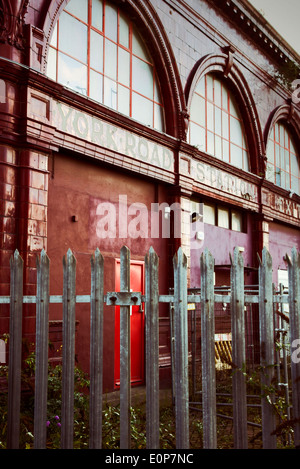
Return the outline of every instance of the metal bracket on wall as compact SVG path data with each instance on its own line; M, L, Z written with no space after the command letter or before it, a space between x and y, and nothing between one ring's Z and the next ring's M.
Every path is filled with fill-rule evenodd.
M140 305L142 302L142 297L141 292L108 292L106 295L106 305L117 306L131 306Z

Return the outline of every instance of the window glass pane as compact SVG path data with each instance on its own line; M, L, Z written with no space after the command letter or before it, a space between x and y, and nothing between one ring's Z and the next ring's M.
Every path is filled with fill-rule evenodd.
M57 22L54 28L51 40L50 45L54 47L57 47Z
M282 171L281 176L281 186L285 189L289 189L289 175L284 171Z
M279 124L275 124L274 128L275 136L275 141L278 142L279 142Z
M103 77L102 75L91 70L90 73L90 97L95 100L101 103L103 99Z
M279 125L279 141L281 146L284 147L284 127L281 125Z
M205 98L205 77L204 77L200 79L196 87L195 92L201 95L201 96Z
M96 70L98 71L103 72L103 36L99 34L92 30L91 29L90 44L90 66Z
M64 85L74 90L75 91L85 95L87 94L87 67L79 62L59 52L58 61L58 81Z
M215 136L215 156L221 159L222 159L222 142L221 137Z
M208 131L207 134L207 152L213 155L215 154L214 141L214 134Z
M57 65L56 61L57 57L57 53L56 50L50 47L49 50L48 57L47 70L47 74L51 79L56 80L56 71Z
M107 4L106 3L105 12L105 36L109 38L116 42L117 42L118 22L118 18L117 9L113 5Z
M214 107L212 103L207 102L207 129L210 130L214 131Z
M250 171L249 160L249 155L248 151L244 150L243 151L243 169L246 171Z
M129 25L126 17L120 12L119 19L119 44L127 48L129 48Z
M233 96L231 94L230 96L230 107L229 111L232 116L239 117L238 107Z
M104 77L104 104L109 107L116 110L117 108L117 86L116 82L108 78Z
M162 131L164 127L163 108L161 108L163 107L156 104L154 106L154 127L158 130Z
M275 148L275 162L276 166L281 167L281 149L278 143L277 145L276 143Z
M231 144L230 145L230 162L231 164L240 168L244 167L243 166L243 150L239 147L235 145Z
M222 111L222 136L228 140L229 140L229 116L226 112Z
M153 99L153 68L145 62L133 56L132 63L132 85L134 90L151 99Z
M132 100L132 117L137 120L144 123L146 125L153 126L153 106L152 102L145 98L135 93L133 93Z
M68 14L62 11L59 22L59 49L63 51L77 59L87 64L87 28L88 27ZM76 31L76 34L73 32Z
M274 151L274 142L270 140L269 141L267 147L267 160L270 162L274 164L274 158L275 160Z
M190 144L196 146L199 150L204 151L206 151L205 138L205 129L191 122L190 125Z
M148 52L145 45L141 39L136 29L133 30L132 39L132 50L133 54L149 62L153 62L151 60Z
M222 87L222 106L224 110L228 111L228 93L227 89L223 86Z
M79 18L83 21L87 23L88 13L88 0L71 0L64 9L68 11L71 13L75 16Z
M238 212L234 211L232 211L232 230L242 232L242 214Z
M108 40L105 40L105 63L104 74L115 80L117 79L117 45L112 42Z
M214 119L215 123L215 133L219 135L222 135L222 112L220 108L216 107L215 108L215 115Z
M92 26L96 28L101 31L102 31L103 27L103 7L102 0L92 0Z
M223 159L224 161L229 163L229 142L226 140L222 140L223 154L222 152L223 156Z
M290 152L296 154L297 154L296 149L292 140L290 140Z
M206 98L211 101L213 101L213 79L212 75L208 75L210 74L206 75Z
M204 204L203 209L203 217L204 223L215 225L215 207L212 205Z
M295 154L291 154L291 172L293 175L298 177L299 175L299 165L297 156Z
M221 227L225 228L229 228L229 212L227 209L219 208L218 209L218 226Z
M244 145L243 144L243 136L240 121L232 117L230 119L230 141L240 146Z
M216 105L221 107L222 105L221 85L221 83L219 80L215 79L214 82L214 102Z
M123 84L127 86L131 85L130 84L130 53L121 48L118 48L119 59L118 66L118 81Z
M161 98L161 94L158 80L155 72L154 74L154 99L157 103L161 103L162 102Z
M289 152L286 148L284 151L284 169L288 172L290 171L290 167Z
M130 90L124 86L118 85L118 111L126 115L130 115Z
M291 182L291 190L296 193L299 194L300 189L299 184L299 179L293 176L292 175Z
M191 120L201 125L205 126L205 99L201 97L197 94L194 94L191 105L190 114L190 116Z
M275 178L276 184L280 186L281 184L281 169L278 167L276 167L275 174Z

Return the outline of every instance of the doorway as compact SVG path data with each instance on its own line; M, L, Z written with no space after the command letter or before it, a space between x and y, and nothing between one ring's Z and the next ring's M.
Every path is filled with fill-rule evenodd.
M131 352L131 385L143 385L145 380L144 371L145 349L144 351L145 341L144 335L145 333L144 311L143 305L138 306L130 306L130 326L131 338L130 342ZM120 387L120 307L116 305L115 310L115 355L114 380L115 388ZM139 261L131 261L130 266L130 288L132 291L144 293L144 263ZM120 291L120 261L116 259L115 274L115 285L116 291Z

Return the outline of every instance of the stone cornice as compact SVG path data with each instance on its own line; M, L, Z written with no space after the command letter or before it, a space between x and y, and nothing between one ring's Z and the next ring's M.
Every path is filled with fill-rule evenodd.
M215 7L222 10L222 13L229 17L231 21L235 23L238 27L242 28L243 32L253 39L260 48L261 48L278 63L287 63L289 62L300 63L300 57L293 49L277 32L259 12L246 0L208 0Z

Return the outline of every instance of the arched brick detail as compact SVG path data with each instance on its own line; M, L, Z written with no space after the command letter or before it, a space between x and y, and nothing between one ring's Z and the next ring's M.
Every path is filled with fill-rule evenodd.
M125 2L121 0L111 0L126 12L133 18L146 43L155 62L156 67L162 91L164 102L166 121L166 133L180 139L185 139L186 132L185 111L185 99L175 59L164 28L155 10L147 0L128 0ZM42 70L45 74L46 69L49 43L55 25L61 12L70 0L51 0L44 22L43 29L46 39L44 61L42 65Z
M233 93L239 105L242 117L244 121L248 140L251 161L250 162L252 172L256 174L261 174L264 167L265 146L259 118L254 100L246 80L242 73L237 66L234 59L234 53L231 48L227 48L226 52L222 52L218 54L210 54L204 57L197 62L194 67L187 82L185 89L185 96L188 112L189 112L193 95L198 82L205 74L214 73L222 77L223 81Z
M300 144L300 117L299 113L296 109L292 102L291 103L287 103L277 107L270 115L270 116L264 130L264 138L265 148L267 145L270 133L273 127L276 122L281 121L285 122L288 126L292 134L295 139L295 143L299 152Z

